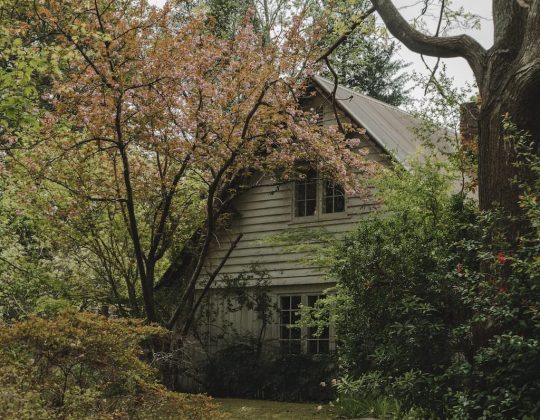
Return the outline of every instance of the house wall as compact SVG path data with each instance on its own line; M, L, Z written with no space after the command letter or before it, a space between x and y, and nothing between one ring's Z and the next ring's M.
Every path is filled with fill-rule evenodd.
M245 308L241 310L232 312L228 311L219 291L220 281L225 276L233 278L248 271L254 263L269 275L268 292L276 305L280 295L320 293L334 284L332 278L325 275L317 265L308 264L303 260L307 254L292 251L265 242L268 238L293 229L304 228L322 228L339 237L354 228L355 224L372 211L376 204L369 190L357 196L346 196L346 212L305 218L295 218L293 208L293 183L277 185L269 178L263 178L256 187L246 192L236 199L234 207L238 213L231 221L230 229L221 233L214 242L208 260L206 271L211 272L221 261L229 248L231 242L239 233L243 233L243 237L232 252L222 269L214 290L210 294L210 300L217 311L212 319L208 318L209 346L216 346L215 338L222 336L222 324L228 324L238 331L249 332L256 335L260 332L261 323L256 312ZM334 110L320 95L313 98L307 106L314 109L323 106L323 125L335 124ZM360 146L369 149L367 159L380 162L388 162L387 154L365 135ZM279 329L276 321L266 332L265 338L271 341L279 339Z

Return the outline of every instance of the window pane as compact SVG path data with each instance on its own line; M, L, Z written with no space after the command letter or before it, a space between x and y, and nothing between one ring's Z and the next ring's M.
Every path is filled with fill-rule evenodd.
M324 298L326 296L324 295L309 295L308 298L308 306L313 307L314 307L316 302L320 299Z
M291 330L287 327L286 326L282 326L280 329L280 339L285 340L291 339L290 338L290 334Z
M324 201L324 210L323 208L324 213L332 213L334 212L333 205L333 198L331 197L326 197Z
M309 327L308 330L308 338L311 339L317 338L315 334L317 333L317 328L315 327Z
M345 201L344 196L336 196L334 200L334 212L343 212L345 209Z
M316 200L312 199L314 200L307 200L306 203L306 210L304 215L307 216L313 215L315 214L316 206Z
M306 190L305 197L306 199L310 200L315 200L316 198L316 181L311 181L305 185Z
M305 195L306 187L304 182L300 181L295 184L296 189L295 193L298 200L302 200L305 199Z
M290 309L290 296L282 296L280 299L281 305L281 309Z
M329 327L325 327L321 333L320 339L322 340L326 339L327 341L329 338Z
M308 344L308 348L307 349L308 353L312 354L316 354L318 351L317 341L313 340L309 340L307 344Z
M330 196L334 195L334 185L332 182L326 181L324 182L325 186L325 194L326 196Z
M319 340L318 345L319 343L319 353L328 353L329 351L329 341L325 340Z
M301 332L300 328L290 328L290 338L293 339L300 339L301 337Z
M291 309L298 309L299 306L301 302L301 296L291 296Z
M283 324L287 325L291 323L290 314L290 312L288 311L282 311L281 314L281 324Z
M300 316L299 312L295 311L293 311L291 317L291 324L296 324L300 320Z

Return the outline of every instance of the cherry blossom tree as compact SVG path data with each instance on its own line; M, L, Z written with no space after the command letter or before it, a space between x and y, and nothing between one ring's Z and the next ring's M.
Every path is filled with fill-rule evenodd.
M15 158L36 180L33 189L41 191L41 205L47 208L60 233L76 230L90 242L100 241L113 220L118 235L127 239L126 252L132 257L142 296L145 317L150 321L160 321L172 329L188 307L190 295L201 275L211 243L225 216L230 202L240 193L254 186L253 175L257 173L273 174L277 180L285 181L297 176L295 163L308 161L328 177L343 184L349 191L358 187L353 172L364 165L354 143L336 128L323 128L313 124L315 116L300 107L298 98L304 94L308 76L315 69L323 26L297 15L282 36L270 43L261 41L254 31L247 16L243 28L231 39L218 38L208 27L211 23L204 14L170 6L158 9L141 0L83 0L76 3L53 0L36 1L35 13L38 19L70 54L64 78L56 82L42 142ZM174 251L197 238L193 259L181 293L175 300L176 310L161 312L157 310L154 290L158 279L176 263Z

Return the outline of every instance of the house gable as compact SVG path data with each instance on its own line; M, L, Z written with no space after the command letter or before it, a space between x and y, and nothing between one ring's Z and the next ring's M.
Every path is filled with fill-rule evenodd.
M417 157L422 158L433 153L441 157L454 151L454 145L448 140L456 135L451 129L439 128L431 133L423 133L427 138L421 139L418 133L425 131L424 122L419 118L394 106L338 85L336 92L336 104L339 108L355 125L366 129L367 133L372 140L399 163L407 167L411 159ZM328 99L334 89L334 83L319 76L315 76L311 79L320 93Z
M335 284L335 280L314 262L307 262L308 253L295 252L272 243L267 239L302 228L323 230L337 237L341 237L351 230L364 218L370 215L378 205L371 191L366 190L361 194L346 197L345 211L331 214L322 214L320 204L316 213L307 217L296 217L294 209L295 182L278 183L270 177L264 176L255 181L254 186L235 199L233 206L235 213L231 220L229 229L223 230L216 236L209 254L206 269L207 274L213 272L222 262L234 240L241 234L241 238L224 264L207 298L208 307L214 314L214 318L199 326L208 340L208 347L215 350L226 345L226 331L231 325L235 331L249 334L286 349L292 337L297 340L283 324L283 314L289 309L282 307L284 302L300 301L305 304ZM396 108L340 87L337 92L337 111L341 121L367 130L365 134L360 136L360 147L368 150L365 159L387 165L394 159L406 166L407 159L417 156L417 152L422 146L411 131L411 124L421 125L413 117ZM264 324L256 311L246 306L231 311L228 301L223 294L224 280L250 275L257 277L257 272L253 272L253 265L267 277L266 289L275 307L279 309L269 324ZM324 125L336 125L335 110L330 98L333 84L323 78L314 78L311 87L313 94L303 98L302 105L307 109L320 113L320 123ZM304 351L310 351L310 337L308 328L300 328L300 343ZM328 335L328 349L332 350L335 344L333 328L330 324ZM247 281L248 293L251 285L255 285L257 281ZM391 149L392 144L399 146Z
M324 284L331 285L332 281L324 276L320 267L306 264L305 260L307 255L299 252L293 253L286 249L269 243L268 239L284 232L301 228L314 229L323 229L332 234L342 235L351 230L360 219L371 213L376 205L374 198L366 190L362 195L346 196L346 207L343 213L323 214L319 211L316 217L294 217L294 182L279 184L269 177L262 177L255 186L236 198L233 205L236 214L231 221L230 229L221 233L214 243L208 259L207 270L211 272L221 262L227 251L231 242L241 232L243 236L221 270L220 275L215 283L215 287L220 287L220 278L238 276L249 271L254 264L269 275L270 286L277 286L315 284ZM333 107L327 98L320 92L304 103L307 109L322 110L322 124L331 125L336 123ZM376 143L367 136L362 136L360 146L367 150L366 159L385 164L390 162L389 155ZM348 116L341 112L341 118L345 121L353 123ZM320 193L317 200L321 200Z

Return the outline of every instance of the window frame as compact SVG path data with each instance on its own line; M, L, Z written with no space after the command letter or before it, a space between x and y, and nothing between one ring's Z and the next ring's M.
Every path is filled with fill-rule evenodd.
M319 191L319 177L317 171L313 170L309 170L307 174L305 179L297 180L293 181L293 217L298 218L313 218L317 216L318 210L319 205L318 204L320 192ZM315 201L314 214L305 215L297 215L297 205L298 201L302 201L304 204L304 213L307 213L308 201ZM308 198L308 194L307 189L310 184L315 184L315 198L313 199ZM298 200L297 193L298 195L298 187L303 185L304 191L304 196L302 200ZM315 177L309 178L310 173L315 175L313 176ZM312 180L312 182L308 181Z
M327 333L327 337L312 337L311 329L317 327L297 327L300 331L300 339L282 338L282 330L287 324L282 323L282 311L292 311L292 309L282 309L282 298L289 298L289 308L290 308L290 302L292 297L300 297L300 304L303 306L309 306L310 297L315 297L319 298L326 295L320 292L303 292L295 293L293 292L277 294L278 304L278 339L280 350L288 353L297 354L299 353L304 354L319 355L332 353L335 349L335 341L333 335L333 330L332 325L328 322ZM310 352L310 342L315 342L317 347L317 352ZM321 342L327 342L327 351L323 352L318 351L321 347ZM293 342L300 343L298 347L299 351L293 352L291 350ZM288 336L291 337L290 331Z
M293 313L299 311L299 306L295 312L292 308L292 304L293 298L299 298L299 304L302 305L302 294L284 294L282 295L278 295L279 305L279 311L278 315L279 325L279 338L280 350L283 351L286 347L287 353L302 353L303 348L302 341L302 327L297 327L291 328L291 326L297 323L292 323ZM299 338L292 338L294 328L299 331ZM283 323L283 317L284 313L288 314L289 323ZM288 308L283 308L282 303L284 299L288 299ZM284 329L288 329L287 338L282 338L282 333ZM298 344L298 352L296 352L290 350Z
M297 216L296 210L297 198L297 180L291 182L292 200L291 207L292 215L290 223L306 223L319 221L341 219L346 218L350 218L348 211L348 199L347 194L343 191L344 205L344 210L340 212L323 213L325 197L325 182L331 182L321 177L317 171L316 176L316 201L315 212L313 215L303 216Z
M322 190L321 197L321 214L325 215L335 214L346 213L347 210L346 205L346 195L344 190L339 184L329 180L323 179L321 181L322 184L321 189ZM343 197L343 211L334 211L336 204L336 198ZM329 197L332 201L332 212L325 212L326 206L326 202ZM331 184L332 194L327 196L327 184ZM338 191L338 193L335 192Z

